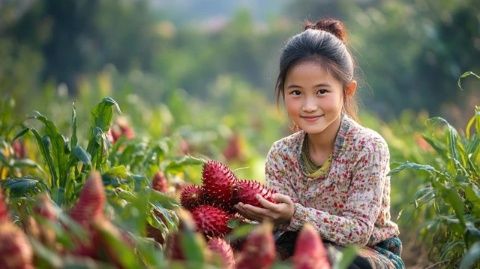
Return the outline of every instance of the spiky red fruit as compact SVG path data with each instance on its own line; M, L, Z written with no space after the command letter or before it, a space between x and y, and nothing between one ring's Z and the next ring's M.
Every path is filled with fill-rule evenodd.
M263 207L255 196L259 194L264 198L270 202L275 203L275 202L272 196L275 192L256 181L250 180L240 180L236 182L235 193L235 202L241 202L245 204L249 204L258 207Z
M192 210L200 205L202 201L202 188L198 186L194 185L188 185L182 189L181 194L180 201L182 206L187 209Z
M83 225L87 225L89 223L94 219L103 216L103 210L105 203L106 199L105 194L103 183L100 173L95 171L92 171L81 192L80 193L79 198L73 208L71 209L70 214L71 218Z
M273 235L273 228L272 224L266 222L256 227L248 236L243 245L242 250L237 259L236 266L237 269L263 269L270 268L274 262L276 254L275 251L275 245Z
M207 199L214 203L219 204L223 204L226 208L233 207L233 194L236 181L236 178L233 172L224 164L214 160L210 160L204 164L202 173L203 187L202 187L205 195Z
M152 188L157 191L162 192L164 193L168 191L168 184L167 179L163 172L161 171L159 171L155 173L152 179Z
M223 239L221 238L216 237L211 239L208 242L208 248L219 256L221 264L221 268L232 269L234 268L235 264L234 256L232 248L230 244Z
M295 244L295 251L293 257L293 263L295 269L330 269L331 267L326 250L318 233L315 229L311 224L306 223L300 232Z
M33 253L30 245L27 238L20 228L13 224L14 223L7 222L0 224L0 268L11 269L22 269L33 268L32 261L33 263Z
M213 206L207 205L202 205L197 207L192 211L192 215L196 225L197 230L208 236L214 237L219 236L223 236L229 232L230 232L230 228L228 227L228 223L230 216L227 212L219 208Z

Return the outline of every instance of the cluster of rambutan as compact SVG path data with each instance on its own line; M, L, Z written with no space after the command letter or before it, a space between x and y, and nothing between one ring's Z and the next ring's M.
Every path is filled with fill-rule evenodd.
M182 206L191 212L197 226L198 230L208 237L225 236L229 231L228 222L235 217L236 211L234 205L240 202L261 207L255 195L259 194L269 201L274 202L272 196L275 192L256 181L250 180L238 180L232 170L222 163L214 160L209 160L204 164L202 174L202 186L194 185L188 185L182 190L180 200Z
M209 250L217 254L221 260L224 268L250 269L257 268L271 268L276 259L275 245L273 235L273 227L270 223L266 222L258 226L250 233L237 251L233 251L232 246L223 238L230 232L229 221L237 218L234 205L240 202L253 205L258 207L262 207L255 195L259 194L267 200L274 203L273 197L274 191L253 180L239 180L231 170L224 164L218 161L210 160L204 164L202 174L202 186L190 185L183 188L180 199L181 205L190 212L197 231L203 234L207 240ZM312 268L331 268L325 249L317 232L311 225L305 225L297 240L295 253L292 259L295 268L301 268L305 269Z

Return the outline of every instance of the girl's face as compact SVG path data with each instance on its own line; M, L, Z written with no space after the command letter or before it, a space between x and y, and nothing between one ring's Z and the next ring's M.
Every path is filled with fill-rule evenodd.
M335 78L320 64L314 61L305 61L294 65L286 74L284 86L285 106L290 119L301 129L310 134L319 134L323 132L328 128L338 128L343 105L343 86L341 82Z

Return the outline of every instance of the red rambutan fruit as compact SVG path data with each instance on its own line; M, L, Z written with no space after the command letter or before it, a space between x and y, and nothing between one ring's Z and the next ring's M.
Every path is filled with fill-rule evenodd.
M155 173L152 179L152 188L157 191L164 193L168 191L168 183L167 179L165 175L162 171L159 171Z
M221 268L229 269L233 269L235 265L234 255L233 252L231 245L223 239L218 237L214 237L216 238L211 238L208 242L208 247L213 253L218 255L220 259L221 264Z
M295 249L294 254L292 259L293 263L295 269L330 269L331 267L328 257L327 252L317 231L310 223L306 223L300 232L295 244Z
M189 210L192 210L198 206L201 205L202 201L202 189L200 186L194 185L187 185L182 189L180 199L181 205L185 208Z
M206 199L217 204L223 204L226 208L233 206L233 193L236 181L236 178L233 172L224 164L220 162L212 160L210 160L204 164L202 173L203 187L202 185Z
M258 207L263 207L255 196L258 194L270 202L275 203L273 196L272 196L275 192L256 181L250 180L238 180L235 187L234 196L235 203L240 202Z
M236 264L236 269L265 269L270 268L273 264L275 260L276 255L275 250L275 245L273 235L273 227L271 223L265 222L255 228L247 237L243 245L242 250L237 257Z
M192 215L196 225L198 231L203 233L204 235L212 237L223 236L232 230L228 226L228 222L230 219L230 215L225 211L219 208L213 206L207 205L202 205L197 207L192 211Z

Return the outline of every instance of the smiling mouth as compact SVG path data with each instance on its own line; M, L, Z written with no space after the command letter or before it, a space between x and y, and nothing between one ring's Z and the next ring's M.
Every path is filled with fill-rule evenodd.
M314 121L324 116L325 115L320 115L318 116L301 116L301 118L307 121Z

